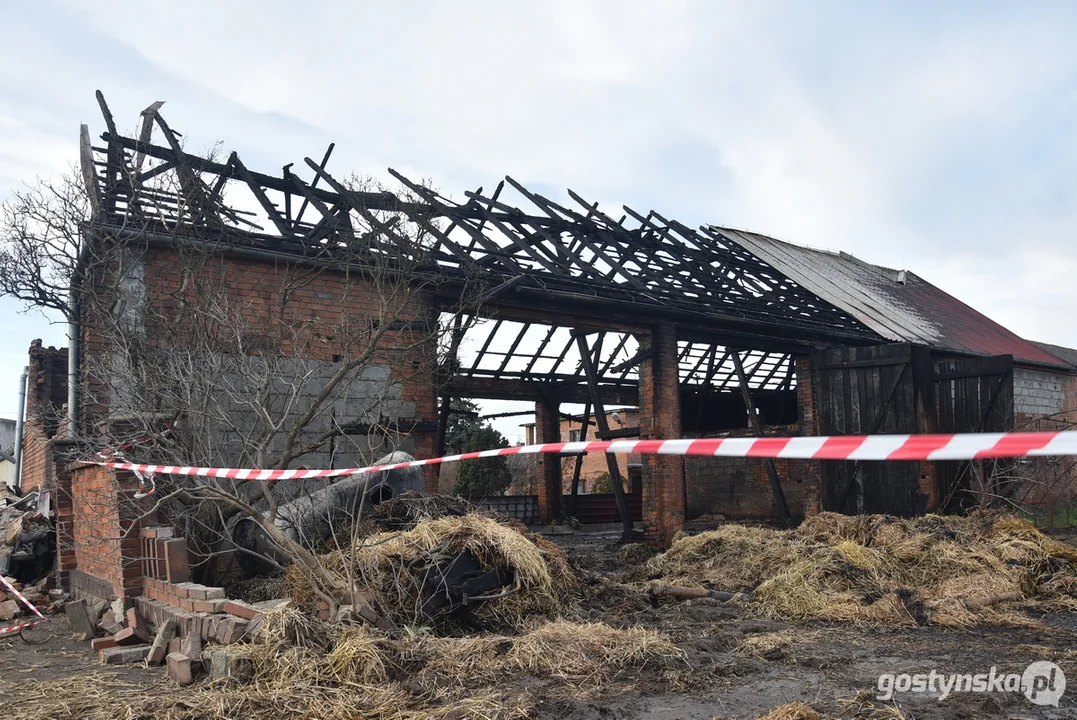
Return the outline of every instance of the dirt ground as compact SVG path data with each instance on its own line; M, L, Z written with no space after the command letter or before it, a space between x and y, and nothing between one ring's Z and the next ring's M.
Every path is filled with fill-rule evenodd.
M647 557L637 545L634 553L616 544L616 535L580 534L554 537L587 579L580 619L602 621L621 627L642 626L662 630L685 652L685 666L675 673L655 669L612 678L590 693L569 692L555 682L520 681L538 701L536 716L542 720L570 720L590 718L671 720L675 719L756 718L786 703L802 701L829 718L1077 718L1077 616L1064 613L1031 618L1030 627L948 629L931 627L887 628L829 623L792 624L754 618L742 607L706 599L681 602L663 601L655 606L630 582L639 579L631 570ZM161 692L169 685L162 668L98 666L87 642L74 640L62 615L25 634L33 646L17 636L0 639L0 710L9 717L19 717L18 708L35 701L34 683L23 682L91 676L112 679L128 693ZM1058 708L1034 705L1020 693L955 693L940 702L935 694L898 693L890 702L876 699L879 673L987 673L993 665L1000 672L1020 674L1032 661L1055 661L1072 681Z
M933 627L890 628L831 623L787 623L748 617L742 608L708 599L679 602L663 601L657 608L641 598L617 597L604 604L597 597L588 604L593 619L614 617L621 624L637 624L662 630L687 653L687 662L698 671L701 680L680 694L628 692L614 700L609 697L593 702L562 703L547 709L548 718L700 719L721 718L754 718L786 703L805 702L825 716L857 718L1077 718L1077 692L1065 692L1058 708L1036 706L1019 693L954 693L941 702L936 694L901 693L888 702L876 699L879 673L988 673L993 665L1002 673L1022 672L1032 661L1049 660L1058 664L1070 678L1077 678L1077 616L1066 613L1035 617L1035 627L951 629ZM555 536L578 567L594 572L598 578L625 579L614 536ZM753 637L761 645L752 652Z

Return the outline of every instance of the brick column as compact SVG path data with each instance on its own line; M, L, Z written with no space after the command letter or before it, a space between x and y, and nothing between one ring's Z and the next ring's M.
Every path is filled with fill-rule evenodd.
M419 459L427 459L435 457L435 450L436 438L431 432L412 435L414 446L414 458ZM439 477L437 469L440 466L422 466L424 481L424 491L428 493L439 493Z
M141 517L152 504L152 499L134 500L133 495L139 484L131 474L123 471L115 473L104 467L84 465L71 468L71 481L73 508L73 547L77 573L89 575L108 584L114 596L126 599L141 595L143 574L141 523L154 524L154 517Z
M53 506L55 513L57 553L55 586L66 591L70 590L69 576L71 571L77 568L75 549L74 522L74 503L72 491L72 480L71 463L80 453L81 446L78 442L67 440L54 440L49 443L49 451L55 463L51 488Z
M794 366L797 383L797 399L799 434L803 436L818 436L820 432L814 394L814 366L810 355L801 355L794 358ZM822 501L821 486L822 469L819 461L801 460L803 475L807 480L803 489L803 512L805 518L818 514L821 510Z
M561 499L562 495L561 460L559 455L541 454L537 457L539 483L538 488L539 522L548 523L562 517ZM542 443L552 443L561 442L560 431L559 404L539 401L535 405L537 442Z
M650 347L655 353L640 365L639 418L642 438L679 438L681 433L676 329L670 325L654 328L650 336L640 336L640 350ZM642 459L643 491L643 515L646 539L654 547L669 547L673 535L684 528L686 501L684 489L684 462L681 456L643 455Z

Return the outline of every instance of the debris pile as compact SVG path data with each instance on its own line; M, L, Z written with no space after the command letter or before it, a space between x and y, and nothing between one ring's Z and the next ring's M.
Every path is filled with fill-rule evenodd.
M36 491L19 498L6 491L0 499L4 504L0 509L0 538L4 542L0 547L0 573L14 577L24 584L32 585L46 575L52 568L56 550L55 531L49 515L49 493L40 496Z
M820 619L906 625L930 623L949 626L1020 623L1024 617L1012 611L1015 603L1045 611L1077 609L1077 550L1044 535L1025 520L1012 516L983 513L962 517L930 515L910 520L878 515L852 516L823 513L788 531L727 524L714 531L678 538L668 552L653 558L647 566L651 578L678 585L702 586L713 590L750 593L750 602L770 617L793 621Z
M6 584L0 584L0 626L10 625L12 620L33 615L32 611L18 596L12 589L22 595L25 600L46 615L55 613L62 605L61 592L47 590L48 578L43 578L32 585L25 585L14 577L5 576Z

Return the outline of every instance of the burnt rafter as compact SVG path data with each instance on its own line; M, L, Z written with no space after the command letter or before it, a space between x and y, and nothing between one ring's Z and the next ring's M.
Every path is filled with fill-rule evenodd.
M104 146L92 148L88 180L96 179L95 224L104 228L159 227L171 234L189 227L212 240L303 258L331 256L336 248L364 248L370 255L437 276L433 300L454 301L463 285L483 276L485 287L496 288L479 313L497 320L488 336L463 343L474 347L470 360L461 360L460 371L467 378L582 383L583 366L569 329L591 324L607 333L602 357L594 357L595 383L616 389L636 386L639 348L631 332L670 322L679 328L681 380L685 385L735 387L736 373L728 347L757 349L742 356L750 384L759 389L789 388L794 381L792 355L828 343L870 344L881 338L850 315L816 296L709 225L695 230L655 211L641 212L626 206L612 215L571 189L564 204L534 192L508 176L489 194L478 188L457 201L390 168L389 173L401 185L398 191L360 189L338 179L327 168L333 146L317 161L289 164L276 176L252 170L233 152L223 161L186 152L179 133L166 123L156 102L143 112L141 131L135 138L122 135L102 95L97 95L105 121ZM153 132L165 139L155 145Z

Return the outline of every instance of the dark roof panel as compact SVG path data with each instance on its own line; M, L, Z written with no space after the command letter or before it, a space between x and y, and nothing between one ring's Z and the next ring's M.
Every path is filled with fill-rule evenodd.
M846 253L835 253L794 245L755 233L724 228L712 229L758 257L818 296L849 313L887 339L898 342L910 342L962 352L990 355L1012 355L1015 359L1031 363L1064 366L1069 364L1042 347L1021 337L913 273L870 264Z

